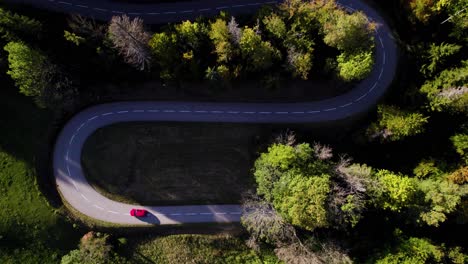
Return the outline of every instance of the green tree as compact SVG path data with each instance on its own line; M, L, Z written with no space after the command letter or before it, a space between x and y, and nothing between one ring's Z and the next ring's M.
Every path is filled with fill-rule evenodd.
M286 37L287 31L286 25L282 18L274 13L264 18L263 21L266 31L273 36L280 40L284 39Z
M415 0L409 2L409 6L413 16L418 20L423 23L427 23L434 15L437 11L435 7L437 1L429 0Z
M326 204L327 196L330 191L330 180L328 175L314 176L308 177L304 175L291 173L291 175L287 175L282 178L273 191L274 198L273 203L275 207L282 216L292 224L311 231L316 228L328 226Z
M309 72L311 71L312 67L312 55L309 53L303 53L297 52L293 49L289 49L291 50L288 50L287 67L292 73L294 77L299 77L303 79L303 80L307 80L308 78Z
M421 87L420 92L426 95L429 101L430 109L434 111L442 111L447 110L453 112L468 113L468 59L462 62L460 67L447 69L441 72L435 79L426 81L424 85Z
M198 50L204 43L206 41L205 38L207 38L208 31L205 25L201 23L188 21L185 21L175 26L175 29L184 44L185 43L191 50Z
M370 50L372 46L373 40L372 34L376 26L372 23L368 21L367 17L361 12L355 12L351 14L348 14L343 11L334 11L331 16L331 18L323 24L324 42L328 45L336 48L342 51L350 52L350 53L361 50Z
M379 138L383 140L395 141L400 140L406 137L416 135L424 131L424 125L428 122L428 118L419 113L414 113L401 110L397 107L384 105L378 105L378 121L370 126L367 131L368 136L372 139Z
M66 30L64 32L64 37L67 41L71 42L77 46L79 46L86 41L86 39L74 33L70 32Z
M378 264L400 264L398 263L412 264L441 263L445 255L441 247L434 245L429 239L421 238L411 237L407 239L401 239L396 247L390 250L382 257L375 262Z
M443 172L440 168L436 166L436 161L432 159L426 159L421 161L413 171L414 175L418 178L422 179L429 178L437 178L443 174Z
M7 73L15 82L22 94L33 97L37 104L42 107L47 107L56 108L59 106L67 106L75 93L68 78L61 73L56 65L52 64L46 56L41 51L34 49L22 42L10 42L3 48L9 53L8 57L9 69Z
M275 184L279 179L283 172L297 167L298 159L308 158L307 156L312 154L312 150L310 146L306 152L310 151L311 152L299 157L298 156L294 146L279 144L274 144L268 148L267 153L262 153L255 163L255 168L254 175L258 185L257 192L265 197L266 201L272 201L271 193Z
M458 53L462 46L455 44L442 43L439 45L434 44L436 43L431 43L429 50L427 52L426 59L429 63L422 65L421 70L422 73L427 76L430 76L438 70L442 66L443 66L447 59L451 56Z
M241 39L239 44L242 56L242 57L246 63L246 69L250 71L258 71L265 70L273 65L274 60L280 57L279 51L272 46L270 42L264 41L262 40L260 35L259 35L251 28L246 27L243 31Z
M28 38L35 37L41 32L42 28L42 24L38 21L30 18L26 16L21 15L7 11L0 7L0 34L2 38L8 41L18 41L23 38L30 37Z
M460 204L462 196L468 193L466 188L463 188L458 185L445 180L435 180L430 179L421 181L418 185L418 187L424 194L424 202L426 205L420 214L420 219L428 225L437 227L447 219L447 215L455 211L458 205Z
M460 134L456 134L450 138L451 142L452 142L453 146L458 154L460 154L460 155L467 165L468 163L468 134L464 133L458 133Z
M406 176L398 175L387 170L380 170L376 173L376 177L380 183L382 190L380 197L378 197L378 203L383 209L387 209L391 211L399 212L403 209L413 204L413 200L417 190L417 187L413 179Z
M154 58L153 59L159 66L161 71L160 75L162 79L170 80L176 78L178 65L180 65L181 61L181 55L177 48L177 36L173 33L169 33L163 32L161 33L157 33L153 35L149 42L149 45Z
M343 80L348 81L352 81L361 80L365 78L372 70L374 63L373 51L367 51L351 54L345 52L341 54L337 57L338 67L338 74Z
M217 55L217 61L220 63L225 63L230 62L235 55L235 48L230 41L230 36L229 29L225 20L218 19L210 25L209 37L213 42L215 47L215 51Z

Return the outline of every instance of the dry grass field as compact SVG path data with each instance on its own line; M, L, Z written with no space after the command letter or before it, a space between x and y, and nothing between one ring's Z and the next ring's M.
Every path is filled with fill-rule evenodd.
M82 154L82 164L88 180L98 191L112 199L125 202L131 202L148 205L227 203L238 203L243 192L253 188L253 180L250 170L255 157L256 143L256 137L260 132L260 126L239 124L187 123L121 123L100 129L90 136L84 146Z

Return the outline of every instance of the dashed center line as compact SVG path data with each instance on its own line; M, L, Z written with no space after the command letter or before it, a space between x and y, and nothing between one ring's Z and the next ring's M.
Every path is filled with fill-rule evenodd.
M79 126L71 137L68 143L69 149L67 149L65 159L67 163L66 167L68 174L75 189L85 201L92 203L79 189L71 175L71 171L69 166L70 162L70 150L73 151L72 145L77 134L87 123L98 118L115 114L138 113L142 113L146 112L153 113L193 113L216 114L223 114L274 115L297 115L316 114L322 112L326 112L335 111L339 109L348 107L360 101L373 91L381 79L383 75L386 62L386 54L383 40L377 29L375 31L383 51L380 71L378 78L366 92L357 98L353 99L349 102L335 107L314 110L294 111L253 111L217 110L189 110L167 109L163 110L155 109L141 110L143 109L127 110L123 110L115 112L108 112L93 116L88 119ZM157 15L184 14L199 12L205 12L213 10L222 10L232 8L237 8L253 6L258 6L264 4L275 4L279 1L258 2L217 7L175 11L155 12L139 13L141 12L125 12L118 10L110 10L103 8L71 3L65 1L47 0L50 2L63 5L71 6L75 6L82 9L90 9L101 12L110 12L116 14L125 14L137 16L142 15L146 15L153 16ZM169 216L180 216L223 215L241 215L240 211L226 212L206 212L196 213L192 212L182 213L157 213L154 215ZM131 215L128 213L120 213L116 211L108 210L108 213L114 214ZM97 204L92 205L100 211L105 209ZM343 6L353 11L356 11L352 7ZM59 189L63 185L58 185Z

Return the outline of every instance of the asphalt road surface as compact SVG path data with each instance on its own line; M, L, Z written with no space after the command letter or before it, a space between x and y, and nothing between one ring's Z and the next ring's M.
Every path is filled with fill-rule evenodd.
M375 33L376 48L375 65L371 74L348 93L327 100L304 103L217 103L195 102L126 102L98 105L87 109L77 114L65 125L56 142L53 164L57 187L66 202L83 214L98 220L114 223L134 225L147 224L171 224L217 222L239 222L242 208L238 205L153 206L139 206L112 201L97 192L88 184L81 166L81 155L82 147L88 137L97 129L114 123L132 121L163 121L208 122L271 123L313 123L343 119L364 112L376 104L386 91L395 76L397 61L397 48L388 26L383 19L373 8L358 0L338 0L337 2L351 11L360 10L379 26ZM274 4L278 1L239 0L235 1L222 0L218 1L205 0L170 3L137 5L107 0L7 0L7 2L24 3L61 12L78 13L98 19L108 19L113 15L124 14L143 17L146 23L163 23L195 18L200 15L214 15L225 9L232 14L252 12L263 4ZM129 212L131 208L143 208L151 212L149 216L142 218L130 217Z

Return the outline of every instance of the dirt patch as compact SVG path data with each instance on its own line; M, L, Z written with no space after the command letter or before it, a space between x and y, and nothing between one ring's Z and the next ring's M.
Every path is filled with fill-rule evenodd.
M256 143L261 130L260 126L240 124L174 123L121 123L102 128L89 137L84 146L82 154L82 164L88 180L98 191L115 200L149 205L184 204L238 203L243 192L253 188L253 179L250 171L255 157Z

